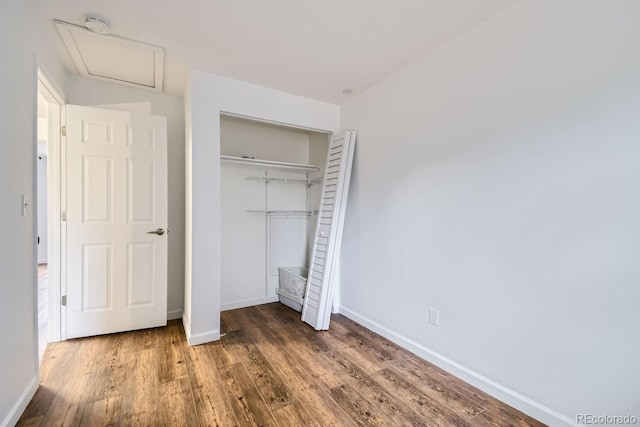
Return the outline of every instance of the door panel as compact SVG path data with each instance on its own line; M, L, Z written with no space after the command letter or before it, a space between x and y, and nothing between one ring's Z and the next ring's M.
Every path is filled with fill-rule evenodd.
M154 305L154 273L156 268L155 261L155 248L153 244L147 243L129 243L127 246L127 286L128 292L127 307Z
M166 121L164 117L150 116L119 111L69 105L66 110L67 126L67 337L72 338L166 325L167 235L148 234L158 228L167 229L167 182Z
M83 304L81 309L85 312L91 312L108 310L112 310L112 296L113 292L112 283L113 272L112 253L112 246L108 244L87 244L82 246L83 259L82 266L82 297Z
M112 223L113 171L113 158L87 156L83 156L82 175L82 205L83 221L85 224L92 223Z
M154 223L155 191L155 161L135 159L127 159L127 169L128 219L129 223L143 223L150 224Z

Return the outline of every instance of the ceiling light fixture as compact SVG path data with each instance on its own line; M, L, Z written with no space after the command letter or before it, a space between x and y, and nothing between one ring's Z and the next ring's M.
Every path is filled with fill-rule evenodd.
M85 27L91 31L99 34L106 35L111 33L109 22L105 19L94 15L88 15L85 20Z

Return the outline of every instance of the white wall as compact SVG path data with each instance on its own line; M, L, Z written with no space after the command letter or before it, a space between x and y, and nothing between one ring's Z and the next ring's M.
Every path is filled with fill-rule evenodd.
M251 156L257 159L305 164L309 161L309 133L301 130L233 117L223 116L220 121L220 138L221 142L220 153L224 155L240 157L245 156Z
M183 98L101 81L87 78L70 76L67 80L67 95L69 104L102 107L167 117L168 157L168 179L169 223L167 228L171 231L168 235L168 318L181 318L184 301L184 241L185 165L185 147L184 102Z
M574 421L578 413L640 416L640 307L640 199L637 192L640 179L640 58L638 54L640 3L636 1L524 0L358 96L342 107L342 126L359 130L341 262L341 311L367 324L554 426ZM429 306L440 310L440 327L428 325Z
M0 246L0 340L2 347L0 354L0 426L13 425L21 414L38 386L38 367L36 293L37 284L36 263L36 218L35 214L36 182L36 101L37 63L45 70L51 80L59 84L64 82L64 72L62 66L49 56L53 48L48 48L46 39L40 36L37 23L25 2L20 0L3 0L0 4L0 54L2 60L0 92L4 101L0 105L0 127L2 134L0 148ZM21 195L25 195L30 204L26 216L21 216Z
M218 339L220 332L220 249L221 235L220 188L220 163L211 160L220 156L220 111L281 123L329 131L337 130L339 123L339 107L329 104L222 77L199 71L192 71L185 98L187 170L186 219L185 314L183 320L189 343L193 345Z

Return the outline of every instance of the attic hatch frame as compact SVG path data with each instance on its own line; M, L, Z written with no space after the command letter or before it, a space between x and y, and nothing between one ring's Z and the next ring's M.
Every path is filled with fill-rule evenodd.
M58 20L53 21L69 54L80 74L84 77L88 77L108 82L159 92L163 92L164 54L164 49L160 47L114 35L104 35L93 32L83 27L62 21ZM153 85L148 85L92 73L89 69L85 61L76 41L73 36L73 32L86 34L106 40L110 40L124 46L138 49L142 49L153 54L154 61L153 66Z

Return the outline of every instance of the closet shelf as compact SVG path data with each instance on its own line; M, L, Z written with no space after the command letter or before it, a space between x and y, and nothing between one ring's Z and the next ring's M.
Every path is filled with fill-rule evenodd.
M245 212L253 214L260 214L270 216L309 216L317 213L317 211L305 210L246 210Z
M322 178L306 179L279 178L273 177L254 176L246 177L246 180L255 181L266 182L289 183L301 183L309 185L318 184L322 182Z
M246 165L284 169L303 172L319 171L319 166L293 163L282 162L248 158L231 156L221 155L220 158L222 162L229 163L245 164Z

